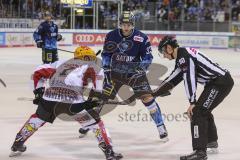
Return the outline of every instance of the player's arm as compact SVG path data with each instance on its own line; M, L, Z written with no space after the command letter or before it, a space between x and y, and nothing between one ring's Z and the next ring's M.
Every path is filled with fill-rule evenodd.
M34 104L38 105L44 93L45 89L45 84L46 80L50 78L56 71L56 68L53 66L56 64L52 63L54 64L45 64L38 67L34 72L33 76L34 88L33 92L35 96L34 101L33 99L33 104Z
M111 61L112 53L110 47L113 47L108 43L109 41L109 36L110 38L109 34L107 34L105 39L102 55L101 54L102 58L102 67L104 71L104 76L107 76L104 78L108 78L106 79L108 83L109 82L111 81L110 73L111 69Z
M188 57L181 60L184 62L182 62L185 68L183 68L184 70L183 76L185 88L186 93L188 97L189 101L191 105L196 103L196 97L197 81L196 74L195 70L196 72L195 64L192 58L190 57Z
M160 87L156 90L154 94L157 96L160 95L164 94L170 91L171 90L180 83L183 79L183 74L181 68L177 67L177 64L174 69L168 77L166 78L165 79L160 85Z
M56 24L56 37L57 41L61 41L62 39L62 35L58 33L58 26Z
M35 31L34 30L33 36L34 40L36 43L38 48L42 48L43 46L42 33L43 35L43 26L41 23Z
M111 51L112 48L110 47L115 47L109 43L108 44L110 35L108 34L107 34L105 39L102 55L102 66L104 74L104 80L103 93L108 96L110 96L114 88L111 78L111 58L113 53Z
M111 67L110 67L112 52L110 52L110 49L111 45L107 42L109 42L109 38L110 36L108 33L105 38L104 46L103 47L103 51L101 55L102 57L102 67L104 70L104 72L110 70Z
M34 72L33 77L34 85L34 89L40 88L45 86L44 85L44 84L46 80L51 78L52 76L56 71L56 63L58 62L55 62L51 64L47 64L41 65L38 67L37 68Z
M104 73L102 68L99 73L96 74L96 79L95 77L94 85L89 94L89 99L99 100L100 101L104 99L103 97L102 90L103 92L103 87Z
M102 93L103 87L104 73L103 69L102 71L101 69L97 75L96 74L96 79L94 89L96 92Z
M148 38L149 37L146 37L143 42L140 48L140 56L141 60L140 67L146 71L152 62L153 58L152 53L152 49L151 44Z

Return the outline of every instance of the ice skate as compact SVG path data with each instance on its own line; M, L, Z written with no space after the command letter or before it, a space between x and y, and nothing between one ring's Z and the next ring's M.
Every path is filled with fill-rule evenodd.
M217 154L219 152L218 149L218 142L216 141L212 142L211 142L207 144L207 153L210 154Z
M118 160L123 158L122 154L118 153L115 153L112 148L112 146L108 145L107 145L103 142L99 144L99 148L104 152L106 159L107 160Z
M86 129L80 128L79 131L79 135L80 133L79 138L82 138L86 136L89 130L90 129Z
M207 160L207 156L206 151L198 150L196 151L194 151L194 152L190 154L185 156L181 156L180 159L181 160Z
M169 142L168 133L164 124L160 126L159 125L158 129L161 142L166 143L168 140Z
M14 142L14 143L11 148L11 152L9 156L10 157L20 156L22 153L26 151L27 147L21 143L17 142Z

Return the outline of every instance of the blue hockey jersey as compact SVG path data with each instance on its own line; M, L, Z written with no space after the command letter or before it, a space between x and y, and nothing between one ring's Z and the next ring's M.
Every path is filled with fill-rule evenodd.
M47 49L57 49L57 39L58 31L58 27L53 21L47 22L49 21L45 21L41 23L36 30L33 35L35 42L40 41L38 40L42 40L44 45L44 48Z
M129 67L127 64L132 63L138 63L139 66L145 70L147 69L152 62L153 57L152 54L152 50L150 42L147 36L143 33L138 30L134 29L132 33L132 34L127 37L123 36L120 29L116 29L114 30L109 32L106 36L102 55L102 67L105 68L112 68L114 64L113 63L113 55L115 60L120 61L121 61L123 65L125 63L128 67L124 67L129 69Z

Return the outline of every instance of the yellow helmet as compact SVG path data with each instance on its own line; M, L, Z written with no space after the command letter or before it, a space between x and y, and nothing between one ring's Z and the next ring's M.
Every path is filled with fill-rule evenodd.
M81 47L77 47L74 53L74 57L75 59L79 59L85 61L96 61L96 55L95 53L90 47L86 46L79 46Z

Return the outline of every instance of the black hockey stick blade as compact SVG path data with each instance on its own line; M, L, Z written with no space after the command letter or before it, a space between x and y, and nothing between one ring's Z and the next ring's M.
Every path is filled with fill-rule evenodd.
M157 89L153 91L154 92L150 94L154 97L163 97L171 95L171 91L170 93L171 89L175 86L174 85L170 83L167 83L163 85L159 85L161 86ZM127 105L133 102L138 98L141 97L135 94L132 95L132 96L125 100L121 101L108 101L104 104L112 104L123 105Z
M57 50L66 52L71 53L75 53L73 51L63 50L65 49L60 49L58 48Z
M57 50L66 52L71 53L75 53L73 51L63 50L65 49L60 49L58 48ZM97 57L102 51L103 50L98 50L96 54Z
M168 83L163 84L159 86L156 90L154 90L152 94L154 97L158 97L158 96L162 97L170 95L172 93L170 92L174 87L174 85L168 82Z
M135 101L137 97L135 94L133 95L127 99L122 101L118 101L110 100L106 101L105 104L110 104L123 105L127 105Z
M0 78L0 83L6 88L7 87L5 82L1 79Z
M96 56L97 56L102 53L102 50L98 50L96 54Z
M162 97L166 96L171 95L171 90L174 86L174 85L170 83L167 83L163 85L160 85L160 87L151 93L153 97ZM127 99L122 101L118 101L112 100L101 101L101 105L108 104L125 105L127 105L133 102L138 98L139 98L139 96L135 94L132 95L132 96ZM18 100L21 101L32 101L33 99L34 98L24 97L19 97ZM101 95L100 96L101 98Z

